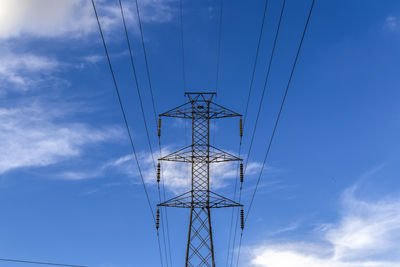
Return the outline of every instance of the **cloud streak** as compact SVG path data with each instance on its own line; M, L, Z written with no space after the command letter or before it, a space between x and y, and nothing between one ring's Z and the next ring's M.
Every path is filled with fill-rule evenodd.
M81 0L19 0L2 0L0 3L0 40L22 37L47 38L64 37L71 38L76 38L84 36L97 31L92 8L91 1ZM171 20L174 11L171 6L172 0L147 0L141 2L142 18L144 22L165 22ZM121 24L121 17L119 8L115 2L104 0L96 0L103 26L105 30L109 29ZM126 9L125 13L128 21L132 22L135 18L134 7L131 3L126 2L124 5Z
M2 59L0 63L0 84L4 93L5 88L13 88L21 91L25 91L34 87L41 83L44 80L49 81L49 76L59 68L61 64L55 59L49 57L36 55L31 53L16 54L12 52L7 53L2 55Z
M316 230L319 237L317 241L306 243L297 241L279 242L272 242L251 249L250 266L283 267L310 267L387 267L400 265L400 257L397 250L400 245L400 199L386 199L378 201L367 201L356 197L357 186L353 186L344 192L341 201L341 219L336 223L320 225Z
M102 165L97 169L79 172L65 172L59 176L65 179L76 180L86 179L96 177L103 177L109 172L119 173L129 177L135 178L139 182L140 175L133 155L129 154L109 161ZM181 193L190 190L190 181L191 177L190 164L163 161L161 165L162 179L166 188L170 191L176 193ZM232 179L237 178L237 162L214 164L213 163L210 171L211 179L211 185L213 189L218 189L226 187ZM147 152L138 153L138 158L145 183L151 185L156 185L156 174L151 154ZM260 164L256 162L250 162L247 171L247 175L253 175L259 170ZM170 154L172 149L168 148L162 150L163 155ZM154 154L154 158L156 161L159 155Z
M390 15L386 17L385 24L385 28L389 30L390 31L397 31L399 29L399 25L398 18L396 16Z
M22 106L14 108L0 108L0 174L20 168L29 167L42 167L57 163L66 159L80 156L83 152L83 148L89 145L108 141L121 135L120 129L115 127L101 128L94 128L84 123L60 122L57 119L64 116L61 111L53 110L48 107L45 108L39 104L35 104L28 106Z

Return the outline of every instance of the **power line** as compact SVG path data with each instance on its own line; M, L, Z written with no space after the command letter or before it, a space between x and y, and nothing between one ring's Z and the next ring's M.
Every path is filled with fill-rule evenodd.
M159 252L161 267L163 267L162 254L162 250L160 240L158 228L156 234L157 234L157 238L158 244Z
M117 84L114 72L112 66L108 50L103 33L94 0L91 0L93 8L96 18L99 30L104 48L108 63L110 71L119 103L121 111L125 125L127 131L131 146L140 176L148 204L153 220L153 221L156 226L156 221L147 189L140 166L136 151L133 140L128 123L125 111L123 106L122 101ZM160 257L161 265L163 267L162 257ZM160 242L158 233L157 231L157 236L158 242ZM160 256L162 255L161 250L159 245L160 252Z
M216 74L216 89L215 87L216 96L216 98L218 94L219 82L219 76L221 48L222 25L223 11L223 0L220 0L220 6L219 25L218 34L217 51L217 55ZM216 125L216 121L214 121L214 129L213 133L212 144L214 145L216 141L216 131L215 129ZM210 167L210 177L213 176L213 169L214 168ZM211 179L210 182L210 186L212 186L212 183L213 179Z
M226 266L228 266L230 250L231 237L232 233L233 221L235 208L232 209L231 219L229 236L228 243L228 249L226 262ZM231 264L232 266L233 255L236 236L237 220L238 220L239 208L237 208L237 215L235 227L235 235L234 239L232 243L232 247ZM236 194L238 181L239 177L238 178L239 173L239 169L240 163L238 165L236 177L235 181L234 194L233 200L236 201ZM242 138L241 138L239 146L239 152L238 156L240 159L240 155L242 143ZM239 202L237 203L240 203L240 199ZM239 187L242 188L242 187L243 186Z
M149 133L147 121L143 105L143 101L141 96L139 84L135 65L133 57L132 49L128 32L126 22L124 11L121 0L119 0L119 3L125 34L128 48L129 52L131 65L136 86L136 90L138 95L141 111L144 123L148 144L150 151L153 163L154 170L156 171L156 165L153 153L153 150ZM163 240L165 250L166 262L167 267L168 267L167 250L166 242L165 237L165 228L164 223L162 224ZM151 89L150 75L148 71L149 84ZM154 98L153 100L153 109L156 113L154 103ZM142 44L144 48L144 42L142 37ZM161 198L159 193L160 201L161 203ZM138 11L138 4L136 6ZM140 17L139 12L138 13L138 17ZM140 30L141 28L141 22L140 24ZM147 71L149 70L147 67ZM152 93L151 94L153 97ZM137 4L137 0L136 3Z
M127 44L129 52L131 65L133 73L136 86L136 90L138 95L141 111L144 123L148 144L150 151L153 163L154 170L156 170L156 166L152 148L151 141L147 124L147 122L143 105L143 101L141 95L135 66L131 47L130 41L127 29L125 17L123 9L121 0L119 0L120 9L124 27Z
M252 148L256 130L261 112L261 110L266 90L272 65L273 60L275 53L277 42L283 17L285 7L286 3L286 0L284 0L282 4L280 15L276 32L274 37L273 46L271 52L267 69L266 76L261 97L258 109L255 123L253 129L250 143L248 152L246 158L245 162L244 173L247 171L248 163ZM236 243L237 227L239 219L239 213L237 213L236 220L233 245ZM241 201L242 191L242 186L239 193L239 202ZM248 106L250 95L250 89L249 91L249 95L247 104L246 109L248 108ZM233 255L233 250L232 255L231 265L232 265ZM253 76L255 72L255 71L255 67L253 70ZM251 83L253 83L253 77ZM245 114L247 115L247 109Z
M279 111L277 115L271 137L269 141L267 149L263 163L257 181L251 200L248 211L245 218L244 222L247 223L248 217L254 202L255 195L257 191L262 175L271 147L279 122L280 118L287 96L294 72L298 59L301 49L305 36L309 23L314 6L316 0L313 0L310 9L306 22L299 45L293 65L285 91L280 107ZM243 230L242 230L240 239L240 243L238 252L237 265L238 267L241 244L243 235Z
M143 30L141 19L140 10L138 2L138 0L135 0L135 2L137 13L139 27L141 39L142 46L144 55L147 78L149 84L149 88L151 96L153 111L154 113L155 125L157 125L157 113L156 108L153 91L151 80L150 70L148 60L146 46L145 46ZM172 258L171 253L170 236L169 231L168 216L167 209L163 209L165 210L164 216L165 215L168 244L169 244L168 249L170 261L170 265L172 266ZM161 142L159 142L160 158L161 156ZM165 187L163 182L164 199L165 201ZM164 222L163 224L163 231L164 229Z
M272 64L275 53L276 46L280 30L281 24L283 17L286 0L283 0L283 2L281 10L278 24L274 39L273 45L270 57L265 80L262 93L259 104L255 123L253 129L250 144L245 163L245 171L246 171L253 144L256 130L261 112L261 111L266 90L270 75L270 71L272 66Z
M185 93L186 89L186 82L185 63L185 56L184 43L183 18L183 7L182 0L180 0L180 24L181 42L182 60L182 67L183 85L183 93Z
M163 240L165 252L165 260L167 267L168 267L168 262L167 249L165 237L165 228L164 221L162 221L162 226ZM158 182L157 188L158 186L158 192L159 200L160 204L162 202L161 199L161 195L159 183ZM161 218L163 218L163 213L161 208ZM170 266L172 267L172 265Z
M169 254L170 263L171 267L173 266L172 263L171 247L169 230L168 215L167 210L164 206L164 211L166 211L162 214L165 214L166 225L168 242ZM165 202L166 200L166 193L164 179L162 179L163 196L164 200ZM160 157L162 157L162 149L161 142L161 138L159 135L159 141ZM161 174L163 178L164 177L163 172L163 170L161 170ZM159 185L158 183L158 187L159 189ZM161 204L161 201L160 202Z
M151 93L152 104L156 126L157 124L157 115L155 103L152 86L150 74L149 66L146 49L145 45L143 32L141 18L139 9L138 0L135 0L136 7L138 19L139 28L140 32L142 46L143 48L145 63L146 68L147 78L149 85L150 95Z
M222 30L222 26L223 8L223 0L220 0L220 12L219 21L218 40L217 62L216 85L216 94L218 94L219 82L219 73L220 65L221 47Z
M186 90L186 81L185 62L185 55L184 44L183 19L183 7L182 0L180 0L179 4L180 8L180 25L181 43L181 49L182 69L183 87L183 95L185 94ZM185 137L187 133L187 126L185 122ZM185 100L185 96L183 96L184 101Z
M245 218L245 222L246 222L253 203L256 192L260 181L265 164L269 154L270 150L276 131L280 118L286 99L287 95L291 82L297 62L301 49L304 39L309 23L314 5L315 4L315 0L313 0L312 3L306 23L302 36L298 49L294 62L290 75L285 91L284 95L274 126L272 134L270 139L265 157L260 172L252 198L249 207L249 209Z
M12 259L0 258L0 261L8 262L23 263L33 264L42 265L57 266L74 267L86 267L88 266L78 265L74 265L66 264L56 263L44 262L32 261L24 260Z
M264 10L261 23L257 46L255 59L254 61L252 74L251 79L247 101L244 115L243 124L243 128L244 128L247 116L249 102L250 100L253 84L258 58L263 32L264 26L267 10L268 4L268 0L266 0L265 3ZM228 245L228 249L226 262L226 266L228 266L228 262L230 251L231 236L232 234L233 221L234 213L235 209L232 209L230 228L229 234ZM236 194L238 181L239 169L239 164L238 166L237 173L235 181L234 194L233 200L235 201L236 199ZM242 146L242 139L240 140L238 157L240 158ZM232 246L233 248L234 246L234 242Z
M95 6L94 0L92 0L92 3L96 17L103 44L108 62L108 63L112 77L120 107L123 118L131 145L136 161L142 181L148 202L151 213L154 220L155 221L154 213L152 209L151 204L146 187L138 160L132 137L129 126L127 120L125 112L120 95L115 76L111 63L110 57L109 56L108 49L106 45L104 37L97 12L97 10Z
M263 16L259 34L258 42L256 52L256 54L253 66L250 84L248 94L245 111L243 121L243 128L244 128L247 117L248 109L251 95L254 81L256 68L257 64L260 47L261 43L266 15L268 4L268 2L270 1L266 0L265 3Z

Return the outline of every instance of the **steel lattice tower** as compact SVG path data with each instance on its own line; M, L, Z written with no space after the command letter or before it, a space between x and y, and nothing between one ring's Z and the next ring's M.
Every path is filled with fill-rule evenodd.
M211 220L211 209L216 208L233 207L242 206L242 205L211 191L210 188L210 164L215 163L233 161L241 161L243 160L231 154L210 145L210 120L231 117L242 117L240 115L211 101L216 93L184 93L190 101L167 112L160 114L160 117L173 117L177 118L190 119L192 123L192 144L164 157L158 159L161 161L173 161L178 162L191 163L192 168L191 175L191 190L183 194L159 204L157 206L185 208L190 209L190 217L187 242L185 267L192 266L215 266L213 239L213 234ZM160 136L161 119L159 125L159 134ZM241 181L243 177L241 172Z

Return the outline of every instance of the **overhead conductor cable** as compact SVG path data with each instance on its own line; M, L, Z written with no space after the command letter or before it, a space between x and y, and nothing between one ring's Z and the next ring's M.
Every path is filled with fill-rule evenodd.
M24 260L14 259L0 258L0 261L7 262L21 263L34 264L39 265L56 266L73 267L86 267L88 266L78 265L72 265L68 264L54 263L46 262L32 261Z
M255 195L257 191L261 178L271 147L276 131L285 102L294 72L300 53L301 49L310 20L315 3L315 0L313 0L310 8L309 12L299 45L289 78L281 104L279 111L277 115L271 137L269 141L267 149L262 166L257 181L249 206L248 211L245 217L244 224L246 224L248 217L254 201ZM238 266L242 240L243 234L243 230L242 230L240 238L238 253L237 262L236 266Z
M133 55L127 28L126 23L125 17L121 0L119 0L120 9L124 27L127 44L129 50L130 60L135 82L141 110L142 116L144 123L148 144L150 151L153 163L154 170L156 171L156 166L148 128L148 126L146 118L141 95L137 77L135 64L134 62ZM153 96L150 75L147 59L146 51L145 47L144 42L142 27L140 16L139 8L137 0L136 1L136 6L140 31L142 39L142 43L143 49L145 56L146 67L149 86L150 91L152 99L155 122L157 123L155 104L154 98ZM164 248L166 252L165 256L166 258L166 264L168 267L167 251L168 251L167 247L165 231L165 226L163 222L162 226L163 240ZM161 193L159 192L159 200L161 203ZM169 241L169 232L167 227L168 239ZM158 187L158 192L160 191L160 187ZM161 153L161 146L160 148L160 155ZM166 221L167 223L167 216Z
M111 73L115 89L120 107L123 119L127 132L135 161L137 165L139 173L148 204L154 224L156 224L156 219L154 213L148 193L147 188L144 181L143 175L141 170L133 140L125 112L119 90L114 73L111 62L104 36L97 11L94 0L91 0L93 8L96 18L103 45L107 59L109 68ZM159 235L157 230L157 236L160 255L161 266L163 266L161 249Z
M241 153L242 144L243 130L247 116L248 111L248 107L252 89L254 80L255 72L257 64L260 47L261 42L263 33L264 25L267 12L268 2L268 0L265 1L265 2L263 14L261 24L260 30L258 38L256 53L254 61L253 68L247 101L244 116L243 123L241 118L240 123L240 139L238 157L240 157ZM232 209L230 228L227 255L226 262L226 266L228 266L230 252L233 221L235 209ZM239 179L235 179L235 183L233 200L235 201L236 199L237 185L237 180ZM236 242L233 242L232 247L234 247L235 243ZM232 266L232 261L231 264Z

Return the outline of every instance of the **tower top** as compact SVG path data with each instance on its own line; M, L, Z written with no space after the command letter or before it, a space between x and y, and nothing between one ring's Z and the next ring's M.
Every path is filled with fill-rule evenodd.
M216 96L216 93L214 92L185 92L184 95L191 101L211 101L214 96Z
M207 119L215 119L231 117L239 117L242 115L233 111L222 106L212 102L212 98L217 94L213 92L186 92L185 95L190 100L186 103L166 112L158 115L161 117L173 117L187 119L193 119L195 114L203 113L207 113Z

